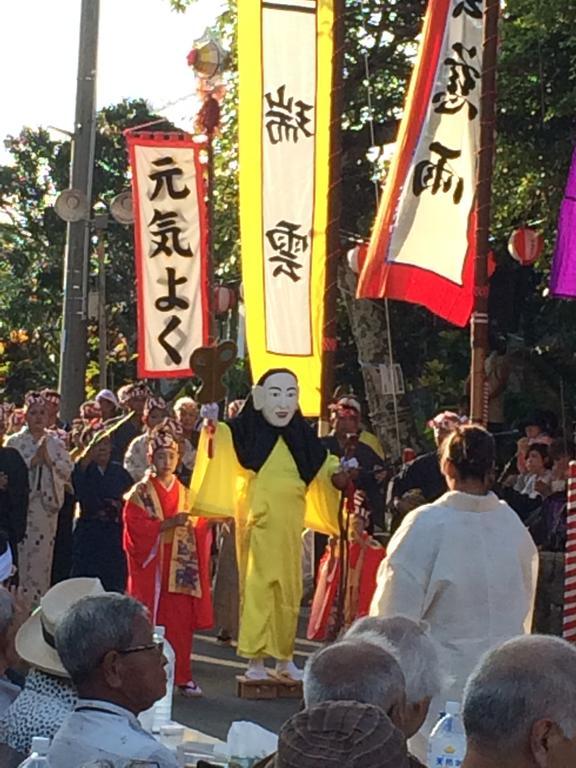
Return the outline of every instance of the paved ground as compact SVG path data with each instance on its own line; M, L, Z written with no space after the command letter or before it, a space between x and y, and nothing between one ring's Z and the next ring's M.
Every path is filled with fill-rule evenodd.
M270 730L277 732L286 719L299 709L301 703L296 700L251 701L240 699L236 696L236 675L246 668L243 660L237 657L234 648L219 646L211 633L200 633L194 638L193 671L194 679L203 688L204 696L198 699L189 699L176 695L174 702L173 718L178 721L218 738L225 739L230 724L235 720L249 720L257 723ZM298 640L295 661L302 667L308 655L312 653L318 645L305 640Z

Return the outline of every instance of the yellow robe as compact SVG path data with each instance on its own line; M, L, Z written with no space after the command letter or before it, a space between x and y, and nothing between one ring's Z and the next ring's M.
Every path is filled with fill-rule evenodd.
M208 459L206 430L202 431L191 487L191 505L195 516L235 517L240 590L240 627L238 643L238 655L248 658L271 657L282 660L289 659L293 656L302 591L301 536L304 527L331 535L338 535L339 492L332 486L331 477L338 469L338 458L329 455L314 480L307 487L300 477L295 462L281 437L258 473L243 468L238 461L228 425L219 423L215 434L213 459Z

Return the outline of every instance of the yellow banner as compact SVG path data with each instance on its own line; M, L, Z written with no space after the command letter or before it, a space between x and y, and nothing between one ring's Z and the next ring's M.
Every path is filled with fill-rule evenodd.
M333 8L331 0L238 0L239 74L240 211L242 263L248 349L254 381L271 368L285 367L293 371L299 379L301 409L307 417L320 414L328 214L333 41Z

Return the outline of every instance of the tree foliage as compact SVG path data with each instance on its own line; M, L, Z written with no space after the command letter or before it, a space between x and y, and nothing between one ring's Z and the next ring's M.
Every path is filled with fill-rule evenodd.
M11 163L0 167L0 281L0 385L7 397L19 400L27 389L56 382L58 375L63 271L66 225L55 213L53 206L57 194L69 186L70 143L53 139L47 131L24 128L18 136L6 138L5 143L11 157ZM134 375L135 331L135 286L132 230L110 221L106 234L106 254L109 361L112 382ZM123 129L155 119L144 101L126 101L104 109L98 114L92 206L94 210L106 210L113 197L129 185L128 166ZM98 329L92 322L89 327L90 364L89 377L97 378ZM90 283L95 283L97 265L93 255L90 267Z
M576 380L573 359L576 337L575 309L573 303L552 301L546 297L546 285L555 238L556 222L574 142L576 39L573 34L576 17L576 0L508 0L502 15L498 73L497 143L493 195L493 245L498 268L492 302L494 330L510 335L516 377L509 405L511 416L545 398L559 407L560 380L564 380L569 401L575 398L569 382ZM375 213L374 177L380 178L383 164L372 148L372 130L377 148L394 141L426 5L425 0L388 1L370 0L345 0L345 48L343 132L343 210L341 222L344 243L350 235L368 237ZM469 331L456 329L417 306L392 301L391 312L395 358L401 362L415 408L419 399L430 408L459 404L469 368ZM507 239L516 226L530 222L545 234L546 249L536 269L525 269L513 262L507 252ZM339 311L338 378L361 386L346 312ZM233 40L235 2L228 0L223 24L228 38ZM373 127L368 102L366 65L370 76ZM195 0L180 0L172 4L184 7ZM236 128L225 123L224 133Z
M497 143L493 195L493 246L498 265L491 305L494 325L513 339L516 385L509 404L511 416L545 397L551 402L559 398L561 379L565 400L574 400L570 381L576 381L573 353L576 343L575 307L572 303L549 300L545 290L555 238L556 222L574 141L576 49L576 0L508 0L502 15L498 73ZM62 268L65 228L51 208L55 192L68 186L69 144L52 140L46 131L25 130L7 141L14 163L0 168L0 278L3 288L0 294L0 374L10 395L19 395L24 386L55 379L59 348ZM342 236L344 247L355 237L368 238L376 210L375 181L381 180L386 162L381 148L395 139L426 5L425 0L345 0ZM402 364L414 411L458 404L469 368L469 338L467 329L456 329L417 306L391 301L393 348L396 360ZM227 282L239 282L237 107L236 45L235 38L236 2L226 0L217 28L232 56L220 133L216 141L215 244L218 277ZM113 368L119 376L131 372L134 343L133 259L130 231L113 224L107 234L108 285L110 304L110 332L118 351L111 354ZM95 198L106 203L126 185L127 171L122 129L152 119L144 102L132 101L103 110L99 118ZM507 254L507 240L513 229L524 223L532 223L545 234L546 250L536 269L521 269ZM337 360L338 381L362 388L357 361L360 355L354 344L344 294L338 312L340 348ZM178 11L195 0L167 0ZM382 357L388 356L383 338Z

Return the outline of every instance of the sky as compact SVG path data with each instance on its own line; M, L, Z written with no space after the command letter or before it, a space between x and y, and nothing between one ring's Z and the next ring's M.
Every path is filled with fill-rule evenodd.
M185 97L194 91L194 77L185 60L194 40L201 36L206 26L213 24L220 6L220 0L199 0L183 14L172 11L168 0L100 0L100 10L97 103L98 108L119 102L124 98L144 98L156 109L178 102L160 112L184 128L193 115L192 101ZM30 0L19 2L0 1L0 27L3 31L0 49L0 69L2 73L2 105L0 109L0 139L19 132L22 127L53 126L69 131L73 130L81 0ZM8 161L4 148L0 144L0 162Z

